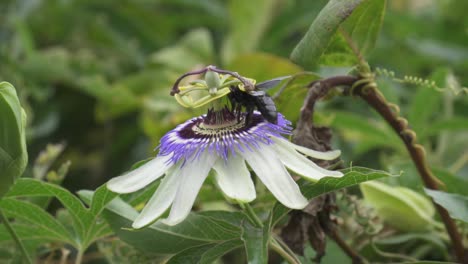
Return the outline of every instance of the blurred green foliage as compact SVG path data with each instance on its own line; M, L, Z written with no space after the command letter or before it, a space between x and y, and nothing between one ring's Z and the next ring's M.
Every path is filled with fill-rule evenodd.
M26 175L32 177L40 170L41 178L49 174L51 182L60 183L67 173L63 185L70 190L93 189L131 167L133 163L151 156L161 136L181 122L200 112L181 108L168 93L173 82L182 73L211 64L260 80L302 72L303 68L288 60L289 55L327 1L293 0L230 1L214 0L195 1L185 0L100 0L3 0L0 4L0 81L8 81L15 86L28 117L27 131L28 149L32 161L50 143L60 143L60 151L42 163L29 164ZM356 42L370 65L391 71L401 80L407 75L434 81L441 89L394 80L391 73L383 71L378 76L379 87L389 101L398 105L402 116L406 117L426 150L430 164L449 192L465 195L468 181L468 100L466 91L468 82L468 30L467 1L447 0L391 0L385 5L385 13L373 14L383 9L376 0L368 9L358 11L342 26ZM316 122L333 128L335 148L342 149L344 162L399 173L403 171L403 176L386 180L388 184L403 186L423 194L422 184L401 142L388 125L361 101L337 96L325 104L318 104ZM340 30L314 59L312 70L317 73L297 77L276 101L281 112L294 122L297 118L306 90L300 87L320 77L350 72L357 61ZM446 254L437 235L421 239L421 235L408 232L406 237L395 239L384 237L378 247L423 259L446 260ZM65 213L57 220L46 218L61 230L58 234L77 247L87 247L97 238L71 232L67 222L70 216ZM125 245L114 241L102 241L99 245L107 256L118 247L122 255L133 256L134 252ZM211 193L213 185L207 184L200 195L201 208L220 199L220 195ZM381 33L373 27L366 32L363 27L380 23L379 17L383 17ZM9 198L2 202L10 206L30 206ZM366 244L361 250L379 261L370 245ZM363 244L366 240L356 236L349 240ZM82 207L82 214L91 219L93 214ZM50 201L36 201L37 206L46 206ZM79 245L76 235L87 240ZM365 19L355 31L352 26L360 23L359 19ZM0 256L10 256L8 251L0 251ZM330 250L340 251L333 244ZM376 44L372 34L378 35ZM395 248L398 243L406 247Z

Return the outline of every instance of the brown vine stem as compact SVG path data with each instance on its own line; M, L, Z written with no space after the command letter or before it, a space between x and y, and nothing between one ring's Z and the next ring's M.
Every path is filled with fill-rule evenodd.
M326 85L322 85L320 81L309 84L310 88L304 101L304 105L302 106L300 118L297 124L297 130L301 130L301 125L311 126L311 124L315 107L315 103L322 97L326 95L331 87L338 86L341 82L345 82L350 78L347 76L338 76ZM323 214L319 212L317 217L324 233L336 243L343 251L346 254L351 258L353 264L364 264L369 262L349 245L345 241L340 235L336 228L336 226L332 220L331 222L328 214Z
M351 259L353 264L364 264L370 263L366 260L360 255L344 241L344 240L339 234L336 230L326 230L327 235L334 240L337 244Z
M329 90L334 87L339 86L347 86L349 89L344 92L350 95L356 95L360 97L365 101L385 119L402 140L405 145L407 150L411 157L426 188L434 190L440 190L437 178L435 177L427 164L424 147L416 143L416 133L409 128L407 120L399 116L398 113L394 112L391 106L384 97L378 90L375 84L369 85L373 80L367 82L362 78L351 76L336 76L312 83L310 86L319 82L321 86ZM436 203L433 203L440 216L450 237L458 263L468 263L468 259L465 258L465 251L460 234L455 223L450 217L446 209ZM361 84L356 86L359 82Z

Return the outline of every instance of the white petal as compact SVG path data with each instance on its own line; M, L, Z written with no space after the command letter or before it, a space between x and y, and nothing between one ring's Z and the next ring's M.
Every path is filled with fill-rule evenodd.
M168 218L163 220L162 222L168 225L176 225L185 219L188 215L195 201L197 195L200 189L215 161L216 155L211 154L207 151L204 151L196 160L187 160L181 169L180 176L180 183Z
M323 160L333 160L337 158L341 155L341 151L340 150L336 150L323 152L314 150L301 146L295 144L291 142L286 139L277 137L272 137L272 139L275 143L284 147L293 148L298 151L309 157L310 157Z
M131 227L138 229L148 225L161 216L170 206L174 200L177 190L177 189L180 184L180 164L174 169L169 171L161 182L160 186L158 188L146 205L138 217L137 217Z
M281 203L290 208L297 209L302 209L308 204L307 199L302 195L298 186L289 174L274 152L272 147L264 144L259 144L259 147L254 147L255 151L244 150L244 152L239 152L249 164L263 183Z
M134 192L143 188L163 175L172 165L167 163L171 156L159 156L155 158L134 170L127 173L121 176L113 178L107 183L107 188L113 192L122 193L129 193Z
M228 158L227 162L221 158L217 160L213 167L216 172L215 177L217 183L221 190L229 197L235 200L243 202L249 202L255 199L256 195L255 187L251 178L250 173L247 168L243 158L238 154L234 156L230 155Z
M282 144L275 144L274 147L279 158L285 165L287 167L293 171L309 179L318 180L326 176L339 177L343 176L342 172L336 171L332 171L322 168L304 156L300 154L293 148L289 146Z

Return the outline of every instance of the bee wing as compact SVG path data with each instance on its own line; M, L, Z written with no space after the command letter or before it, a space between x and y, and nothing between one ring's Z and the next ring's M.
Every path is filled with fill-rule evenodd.
M292 77L290 76L281 76L283 77L279 77L269 80L259 83L255 86L256 89L265 90L267 90L275 86L280 82L285 79Z

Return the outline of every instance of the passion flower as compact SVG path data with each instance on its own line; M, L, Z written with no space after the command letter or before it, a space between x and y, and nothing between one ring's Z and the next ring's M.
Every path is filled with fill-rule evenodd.
M308 157L325 160L333 160L341 154L339 150L324 152L317 151L293 144L283 136L291 134L292 129L291 124L280 112L276 123L269 123L258 110L248 114L227 104L208 109L207 114L193 118L179 125L161 138L159 148L159 153L155 158L136 169L109 181L107 187L116 193L129 193L137 191L164 176L160 185L133 224L132 228L140 228L151 224L170 208L168 217L162 220L165 224L174 225L184 220L190 212L199 191L209 172L213 170L216 183L226 196L241 203L252 202L256 197L255 187L248 166L279 201L286 206L293 209L303 209L309 201L301 194L299 187L289 173L288 169L310 180L316 181L326 176L341 177L341 172L323 169L307 158ZM226 80L232 84L232 80L219 76L221 86ZM214 96L217 96L213 88L206 86ZM201 87L198 82L197 91Z

